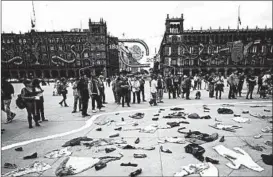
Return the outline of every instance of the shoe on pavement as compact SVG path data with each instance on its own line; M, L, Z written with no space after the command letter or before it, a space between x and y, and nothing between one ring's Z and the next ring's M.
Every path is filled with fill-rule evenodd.
M142 169L140 169L142 168L138 169L135 171L130 173L129 176L131 177L135 177L140 174L142 173Z
M224 142L225 140L223 135L219 141L220 142Z
M28 159L32 159L37 158L37 152L36 152L31 155L23 157L24 160Z
M219 161L217 160L211 159L213 158L206 157L205 160L207 162L211 162L213 164L219 164Z
M107 164L102 162L98 162L100 163L96 163L95 166L95 170L97 171L107 166Z
M4 168L11 169L16 169L17 167L17 165L16 164L6 163L4 164Z
M135 141L135 144L137 144L141 141L140 140L138 137Z
M167 153L171 153L173 152L168 149L164 150L162 145L161 147L160 145L160 148L161 152Z
M8 124L12 122L12 119L6 119L8 120L4 123L7 124Z
M23 151L23 148L21 147L17 148L15 148L15 151Z
M72 113L76 113L75 109L73 112L72 110Z
M92 113L96 113L97 111L96 110L92 110Z

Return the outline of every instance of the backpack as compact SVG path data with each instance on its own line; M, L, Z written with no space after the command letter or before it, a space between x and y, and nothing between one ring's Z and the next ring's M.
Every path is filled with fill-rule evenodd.
M25 102L22 97L21 94L19 94L16 100L16 104L19 109L23 109L27 107L26 106Z

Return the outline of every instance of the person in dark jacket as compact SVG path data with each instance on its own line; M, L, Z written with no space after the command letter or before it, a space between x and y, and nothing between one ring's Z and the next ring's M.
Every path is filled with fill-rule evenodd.
M174 87L173 81L173 77L172 76L168 76L166 79L166 84L168 92L169 98L170 100L171 98L171 93L173 96L174 99L175 97L175 95L173 85Z
M245 77L244 74L245 73L239 73L239 77L238 75L239 79L238 88L239 97L241 97L242 91L243 86Z
M189 77L185 78L184 82L185 86L184 85L186 96L186 100L190 100L189 95L190 97L190 90L192 86L191 81L191 80L192 79L190 75Z
M161 75L158 76L157 85L157 90L159 103L165 103L161 100L163 100L163 96L164 82Z
M43 94L44 90L42 89L40 85L40 81L37 79L33 79L32 84L34 93L35 92L37 92L37 97L38 95L39 99L35 100L36 104L37 120L40 121L42 118L42 121L49 121L45 118L44 113L44 99Z
M212 98L214 97L214 93L215 79L214 81L215 77L215 75L213 72L209 78L208 77L209 87L209 97Z
M256 84L256 80L255 77L251 71L246 80L248 88L248 93L247 91L246 99L249 99L248 97L250 94L250 99L252 99L254 98L252 96L254 88Z
M145 97L145 81L143 77L139 80L140 82L140 93L142 96L142 101L145 102L146 102Z
M88 104L90 96L89 97L88 84L88 79L86 75L83 75L80 80L78 84L78 87L82 103L82 116L84 117L89 116L91 115L87 114Z
M126 102L128 107L130 107L128 95L129 90L129 86L128 79L125 77L122 78L121 87L121 91L122 103L122 107L124 107L124 102Z
M174 97L175 99L177 94L177 97L180 97L180 90L181 78L179 76L175 76L173 79L173 83L174 89L173 94L174 92Z
M7 116L7 120L6 123L8 123L12 122L12 119L17 115L10 110L10 106L12 98L12 96L14 93L14 88L11 83L8 82L6 78L2 78L1 87L1 100L2 110L6 112Z
M60 103L59 101L59 103L62 107L64 102L64 106L67 107L68 107L67 102L66 104L67 95L68 91L67 90L68 85L66 80L64 79L66 78L62 78L61 80L60 91L62 95L63 99L62 99Z
M92 99L92 112L95 113L96 113L95 107L95 102L97 103L97 107L99 111L103 111L101 110L102 106L101 91L102 91L99 87L99 81L95 76L91 76L91 80L88 85L89 96L90 95Z
M262 78L264 75L262 72L258 77L258 85L257 94L261 93L260 92L260 90L262 86L263 82Z

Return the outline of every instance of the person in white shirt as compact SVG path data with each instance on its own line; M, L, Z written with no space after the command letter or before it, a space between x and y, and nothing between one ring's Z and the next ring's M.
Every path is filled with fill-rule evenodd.
M153 106L151 105L157 106L156 99L157 95L156 97L157 91L157 83L156 76L152 76L151 87L151 94L152 98L151 99L149 102L151 106Z
M135 98L137 97L137 103L140 104L140 83L138 79L139 78L134 77L132 83L131 81L132 86L133 98L133 104L135 104L135 100L136 100Z
M224 77L223 77L221 72L219 72L217 76L216 74L215 80L214 78L216 86L215 87L216 95L216 99L218 99L218 95L219 95L219 99L221 99L221 95L224 90L223 91L224 85Z
M268 70L262 78L262 84L261 89L260 89L262 93L261 96L262 98L266 98L266 90L270 89L269 88L268 85L269 87L270 78L271 80L271 75L268 73L270 73Z

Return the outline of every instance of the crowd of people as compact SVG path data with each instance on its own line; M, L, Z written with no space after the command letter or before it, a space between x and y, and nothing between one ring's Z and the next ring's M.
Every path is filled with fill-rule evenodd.
M228 99L236 99L238 96L242 98L242 91L244 83L246 83L247 87L246 99L253 99L253 92L256 85L258 85L257 94L260 94L260 98L266 98L268 93L272 95L272 75L269 71L262 73L256 78L252 71L246 75L235 70L227 77L227 82L225 83L225 79L221 72L203 75L198 73L194 76L180 75L167 75L164 77L161 75L151 75L151 78L148 82L150 87L150 91L146 91L150 96L149 104L152 106L156 106L160 103L164 103L163 98L164 93L167 93L169 99L184 98L190 100L190 94L195 92L195 99L201 99L201 94L200 90L204 90L208 91L208 96L211 98L221 99L224 91L224 86L229 87ZM142 102L146 102L145 98L145 83L147 80L141 75L129 75L123 74L109 78L105 78L101 75L98 77L94 75L89 75L82 74L71 83L73 91L74 103L72 113L77 113L77 107L83 117L90 116L87 112L89 101L91 98L92 113L96 113L98 111L105 111L101 108L105 107L106 102L105 87L111 87L114 99L116 104L130 107L131 104L139 104ZM40 123L44 121L49 121L45 118L44 111L44 103L43 90L40 85L42 82L38 79L32 77L23 81L24 86L16 101L17 106L21 104L22 109L26 108L28 120L29 128L33 128L32 124L32 120L34 121L36 126L40 126ZM7 123L11 123L16 114L10 110L10 106L14 89L11 83L8 82L6 78L2 78L1 87L1 100L2 110L7 114ZM55 83L53 95L62 95L62 99L59 103L61 106L68 107L67 98L69 83L65 78L62 78ZM204 83L204 87L202 87L202 83Z

